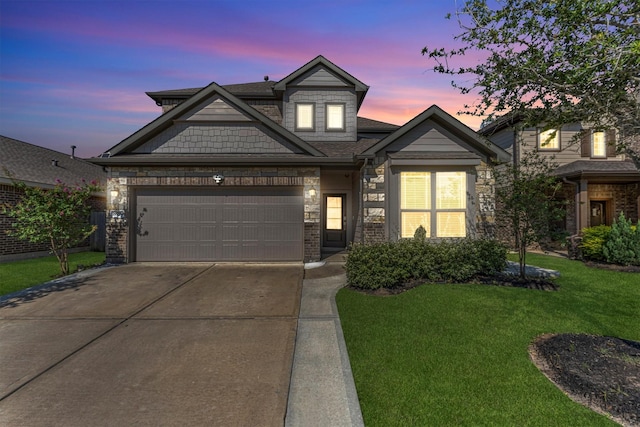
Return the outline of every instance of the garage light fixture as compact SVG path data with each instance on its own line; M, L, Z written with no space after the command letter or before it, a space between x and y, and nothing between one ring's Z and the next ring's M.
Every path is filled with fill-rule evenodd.
M308 194L310 198L314 201L316 200L317 193L315 187L311 187L308 191Z

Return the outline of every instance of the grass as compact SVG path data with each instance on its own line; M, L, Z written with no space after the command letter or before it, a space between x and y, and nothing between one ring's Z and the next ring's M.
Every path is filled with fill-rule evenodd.
M640 340L640 274L606 271L587 267L580 262L530 253L527 263L561 271L561 277L556 281L560 289L554 292L480 285L423 285L399 295L382 297L363 294L343 288L336 297L365 424L369 426L486 426L490 425L549 426L600 426L617 425L608 419L572 401L542 375L529 359L528 346L538 336L545 333L578 332Z
M39 258L2 263L0 263L0 296L14 292L49 281L59 276L60 272L59 263L55 256L50 256ZM79 265L89 266L104 263L105 259L105 252L80 252L71 254L69 256L70 271L74 272L77 271Z

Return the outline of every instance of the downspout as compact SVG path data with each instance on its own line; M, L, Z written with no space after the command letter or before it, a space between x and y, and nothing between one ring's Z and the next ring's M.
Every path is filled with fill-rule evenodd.
M364 244L364 205L363 201L364 191L364 183L363 185L365 169L368 163L368 158L365 158L362 167L360 168L359 191L359 205L360 227L360 243Z

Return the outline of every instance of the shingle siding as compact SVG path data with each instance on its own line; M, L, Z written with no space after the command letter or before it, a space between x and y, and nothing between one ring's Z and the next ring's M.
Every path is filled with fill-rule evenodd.
M144 153L167 154L175 153L188 154L254 154L273 153L278 154L301 153L300 149L276 137L272 133L253 124L215 125L197 125L186 123L178 123L153 138L135 150L134 153Z
M312 142L317 141L355 141L357 138L357 124L356 120L357 116L356 106L357 98L354 90L348 89L309 89L295 88L287 91L284 102L284 111L283 126L304 140ZM295 103L315 103L315 131L295 131ZM345 103L345 131L326 131L325 126L325 105L328 103Z

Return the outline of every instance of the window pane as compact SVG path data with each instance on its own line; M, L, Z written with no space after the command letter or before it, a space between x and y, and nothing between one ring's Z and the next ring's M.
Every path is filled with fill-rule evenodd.
M327 129L344 129L344 105L340 104L326 104L327 124Z
M401 217L401 222L402 226L401 235L402 238L410 238L414 237L415 232L417 228L421 225L425 228L427 237L430 237L430 212L402 212Z
M436 209L466 209L466 172L438 172L436 175Z
M437 237L466 237L465 216L465 212L438 212L436 217L437 221Z
M605 132L594 132L592 135L592 157L606 157L606 153Z
M326 229L331 230L342 230L343 226L342 215L342 197L334 197L328 196L326 199Z
M551 150L555 150L560 148L560 131L555 129L549 129L551 130L541 131L539 135L539 148Z
M431 177L429 172L401 172L401 209L431 209L431 204L430 190L431 188Z
M313 117L314 115L314 108L313 104L296 104L296 128L301 129L313 129L314 125Z

